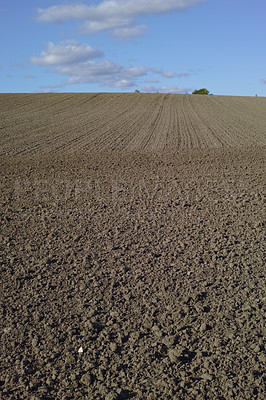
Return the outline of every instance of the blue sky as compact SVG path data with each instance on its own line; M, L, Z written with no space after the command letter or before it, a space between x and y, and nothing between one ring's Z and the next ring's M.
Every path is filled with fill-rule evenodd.
M190 93L195 89L205 87L215 95L266 96L266 0L66 0L0 0L0 92L133 92L137 89L144 92Z

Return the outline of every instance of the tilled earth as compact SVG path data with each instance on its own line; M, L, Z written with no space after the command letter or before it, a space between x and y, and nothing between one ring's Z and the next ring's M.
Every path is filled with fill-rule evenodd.
M264 399L263 372L265 368L264 325L265 278L263 260L264 238L264 149L247 148L240 150L194 150L163 153L87 154L1 159L2 182L1 186L1 321L1 399L215 399Z
M266 127L265 98L178 95L96 94L6 95L0 96L0 208L1 228L0 239L1 301L0 398L6 400L121 400L126 399L229 400L265 399L265 263L265 163Z

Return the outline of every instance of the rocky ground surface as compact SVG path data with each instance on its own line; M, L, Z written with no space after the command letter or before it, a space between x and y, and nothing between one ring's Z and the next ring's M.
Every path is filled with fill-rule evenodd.
M0 94L0 327L1 337L0 360L0 398L4 400L121 400L125 399L200 400L265 399L265 258L265 194L266 98L153 94L93 94Z
M265 267L263 257L265 233L264 185L265 181L265 147L249 147L241 149L183 150L168 152L93 153L14 157L1 157L1 194L0 199L1 221L1 307L0 398L5 399L57 400L70 399L120 400L128 399L265 399L264 373L265 369Z

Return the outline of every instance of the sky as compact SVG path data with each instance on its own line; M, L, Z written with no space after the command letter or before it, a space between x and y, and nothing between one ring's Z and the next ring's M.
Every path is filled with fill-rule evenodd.
M138 91L148 93L191 93L194 89L206 88L215 95L266 96L266 0L68 0L0 0L0 93L94 92L133 92Z

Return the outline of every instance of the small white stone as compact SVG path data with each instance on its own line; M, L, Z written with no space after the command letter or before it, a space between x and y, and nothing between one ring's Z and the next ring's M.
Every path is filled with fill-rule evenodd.
M79 354L82 354L83 352L83 348L81 346L78 351Z

